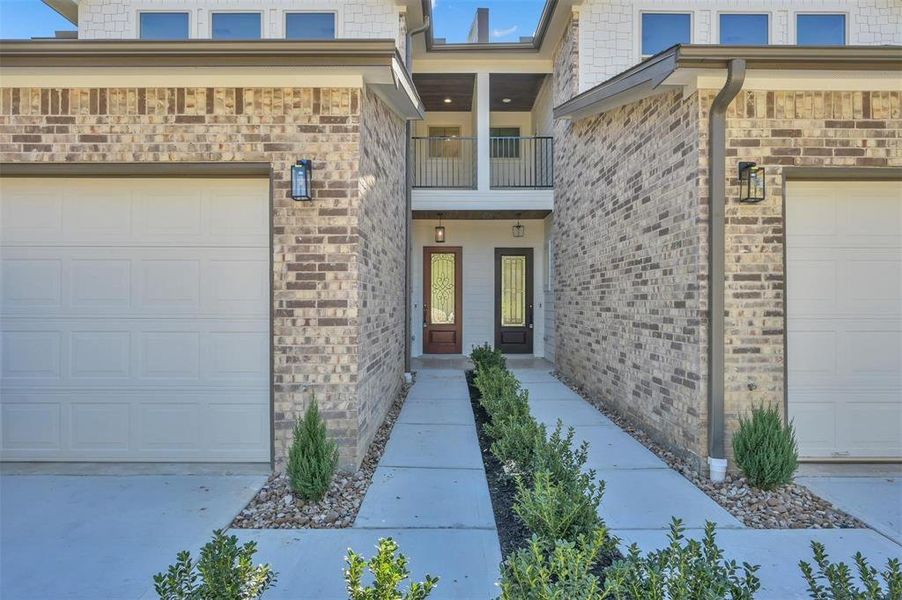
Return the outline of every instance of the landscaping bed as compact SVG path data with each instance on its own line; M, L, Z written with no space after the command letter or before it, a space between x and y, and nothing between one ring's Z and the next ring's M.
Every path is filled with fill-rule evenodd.
M288 476L284 472L274 473L240 513L235 518L229 527L250 529L345 528L352 525L384 451L392 429L399 415L410 386L405 385L389 409L383 422L376 433L360 466L355 472L340 472L336 473L323 499L317 502L305 502L292 493Z
M646 434L617 412L599 402L595 402L587 393L556 371L555 376L562 382L687 479L748 527L760 529L851 528L863 528L867 526L857 519L838 509L803 486L791 483L770 491L755 488L740 474L727 474L724 482L716 483L701 475L687 462L656 443Z
M506 473L503 466L490 450L491 440L485 432L485 425L490 421L486 411L479 402L479 392L473 383L474 373L467 370L466 375L475 422L496 524L502 556L507 556L512 552L527 545L531 536L530 532L514 512L513 507L516 494L516 485L513 477Z

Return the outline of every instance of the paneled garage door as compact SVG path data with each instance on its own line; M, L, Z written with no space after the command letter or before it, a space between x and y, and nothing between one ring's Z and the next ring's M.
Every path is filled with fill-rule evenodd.
M786 199L787 241L788 407L797 429L801 454L807 457L902 458L902 182L825 182L788 182Z
M121 461L269 461L269 247L268 180L0 178L0 292L2 325L0 447L4 460Z

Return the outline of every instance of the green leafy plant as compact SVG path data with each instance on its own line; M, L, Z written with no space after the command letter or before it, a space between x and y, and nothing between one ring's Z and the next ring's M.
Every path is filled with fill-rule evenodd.
M734 561L725 561L722 550L716 544L714 523L706 523L703 541L689 540L684 543L683 526L679 519L673 518L667 547L642 556L638 547L632 544L626 557L617 561L605 571L604 598L613 598L617 600L685 600L712 599L751 600L760 586L756 573L758 567L743 562L741 569Z
M337 444L328 437L325 424L319 413L315 397L308 406L303 418L298 420L294 429L294 436L289 452L286 470L293 490L298 496L306 500L318 501L323 498L328 489L338 464L338 455Z
M493 440L490 447L491 452L503 463L514 468L515 472L524 473L533 461L533 454L536 449L545 438L545 427L540 424L528 414L516 414L503 418L499 418L492 422L485 425L484 429Z
M402 592L398 588L409 576L406 557L398 552L400 546L391 538L384 538L379 540L377 547L377 554L367 562L362 556L349 549L346 558L345 581L350 600L424 600L438 584L439 578L427 575L424 582L411 583L407 592ZM375 580L371 587L364 587L362 581L364 572L367 567Z
M798 465L798 449L792 424L783 425L779 412L775 407L758 407L753 410L750 418L740 418L740 426L733 438L733 448L736 461L751 485L762 489L769 490L791 482Z
M602 598L600 581L592 572L602 552L612 554L616 549L616 540L609 536L605 528L599 527L589 535L579 536L576 541L557 541L552 545L534 535L528 547L512 553L502 565L500 584L501 592L500 600L598 600Z
M520 383L513 374L503 368L494 367L478 368L474 383L480 393L480 403L485 409L492 421L500 416L509 416L511 412L523 408L517 406L520 396ZM523 403L528 414L528 402Z
M603 524L597 512L604 490L604 482L596 482L594 471L579 473L563 479L555 479L550 471L541 471L534 474L530 486L522 478L518 478L516 495L513 510L529 529L541 539L551 542L562 540L573 541L581 535L588 535Z
M474 365L477 369L481 368L498 367L502 369L506 369L506 361L501 351L493 348L487 343L480 346L474 346L471 351L470 358Z
M575 428L569 427L566 434L563 434L563 422L558 419L555 429L547 439L544 435L536 441L531 457L531 463L528 469L532 472L549 471L553 479L558 481L575 477L581 473L588 460L588 442L584 442L574 449L574 442Z
M867 559L858 551L854 557L857 576L864 588L858 587L850 567L844 563L831 563L824 547L821 543L812 540L811 545L817 572L805 561L800 561L799 566L808 585L808 590L813 600L902 600L902 570L899 559L893 558L888 561L884 570L880 573L868 563ZM882 586L878 578L883 580Z
M222 529L213 532L213 539L202 548L197 562L193 561L189 551L179 552L175 564L169 566L166 573L158 573L153 577L155 590L161 600L256 600L275 582L276 576L268 564L254 566L253 557L256 551L256 543L250 541L239 547L237 536L226 536Z

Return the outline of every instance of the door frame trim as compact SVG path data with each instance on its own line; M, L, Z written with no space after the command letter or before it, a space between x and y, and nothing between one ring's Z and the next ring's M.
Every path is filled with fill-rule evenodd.
M423 246L423 319L422 354L440 354L427 351L427 340L425 332L429 325L426 312L431 288L431 263L426 258L433 252L454 252L456 256L455 283L455 307L457 312L455 326L458 342L456 346L458 354L462 353L463 320L464 316L463 295L463 246L439 246Z
M533 307L531 317L534 317L535 311L534 258L534 247L494 247L493 299L494 303L493 310L494 338L496 349L500 344L501 319L500 294L500 258L506 253L513 255L522 255L527 257L526 292L528 304L530 299ZM533 326L529 328L529 349L524 355L535 354L535 327L533 318Z

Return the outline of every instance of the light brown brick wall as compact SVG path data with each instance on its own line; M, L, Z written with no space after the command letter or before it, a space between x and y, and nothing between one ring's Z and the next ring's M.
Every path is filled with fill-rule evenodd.
M404 123L369 91L364 96L361 119L359 198L360 247L359 268L360 309L358 409L358 454L362 456L400 389L404 367L404 322L405 318L404 275L406 244L403 234L406 220Z
M556 298L558 341L556 359L559 370L591 395L638 423L663 444L701 458L705 456L705 408L703 298L699 284L703 258L700 247L698 182L698 96L673 92L566 125L556 140L555 223L557 238Z
M702 464L707 452L706 392L707 364L707 142L708 110L717 90L703 90L684 99L678 91L649 99L594 117L557 127L555 225L557 233L556 301L558 336L557 362L561 371L592 394L632 418L658 440ZM902 167L902 101L898 92L786 92L744 91L730 105L727 124L726 291L726 409L728 449L740 416L757 404L784 404L784 168L790 166L825 167ZM758 204L738 203L737 165L740 160L753 160L767 169L767 200Z
M340 442L344 466L354 465L362 458L362 448L380 414L374 395L392 391L386 384L367 389L362 402L368 415L363 431L360 424L361 396L359 356L361 349L361 256L367 240L384 234L381 221L361 220L361 161L361 114L362 90L346 88L192 88L8 89L0 90L0 162L112 162L251 161L272 163L273 175L273 372L275 448L277 461L285 456L293 423L315 393L331 431ZM313 202L293 202L290 197L289 166L300 157L314 159ZM380 188L382 177L393 181L398 175L389 169L368 173L368 187ZM383 118L371 121L371 130L402 128L399 121ZM391 272L387 264L398 258L392 253L377 270ZM396 344L401 353L401 340L388 339L384 345ZM391 365L380 376L387 380Z
M902 95L898 92L742 91L727 112L726 300L725 404L728 453L731 436L738 426L738 418L757 404L784 404L785 319L784 308L784 167L901 167L902 159ZM737 167L738 161L754 161L767 169L767 197L759 204L739 204ZM716 90L700 91L700 121L705 125ZM707 137L702 135L702 181L707 175ZM703 202L707 204L707 188L700 187Z

